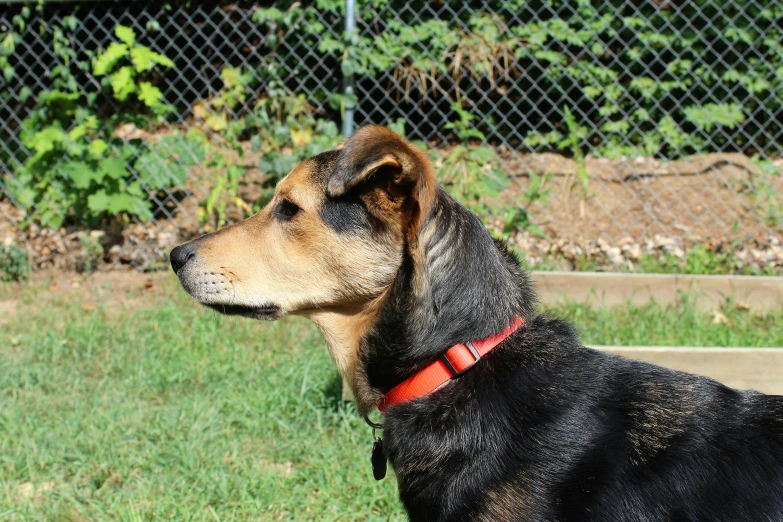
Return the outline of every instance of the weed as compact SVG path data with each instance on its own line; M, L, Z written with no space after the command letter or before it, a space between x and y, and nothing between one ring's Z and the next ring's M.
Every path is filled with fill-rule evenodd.
M758 169L758 173L753 173L743 191L747 194L753 208L762 215L769 226L778 229L783 229L783 199L780 195L777 186L782 186L783 169L771 162L755 156L752 161Z
M82 257L83 263L82 267L77 267L77 270L89 274L93 273L98 267L98 265L104 253L100 235L85 232L80 235L80 241L84 253Z
M526 230L540 236L546 235L533 221L528 207L537 201L546 204L550 189L544 188L549 177L533 176L523 199L515 205L504 205L501 201L500 193L510 182L509 177L499 167L499 159L494 148L482 143L487 139L482 132L476 129L473 123L476 117L462 107L458 102L451 106L459 118L444 126L458 137L459 144L450 149L433 149L430 154L441 182L454 197L468 207L486 222L492 224L498 217L501 221L503 234L509 235L518 230Z
M585 218L585 200L590 197L589 184L590 183L589 176L586 166L585 156L582 150L582 140L587 136L587 129L579 125L574 115L566 105L563 109L564 121L568 132L558 144L561 149L566 148L570 150L577 165L576 178L580 191L580 217ZM568 191L570 192L575 185L569 178L568 183Z
M268 96L260 101L256 106L250 123L256 131L251 139L251 145L254 151L264 153L258 168L268 175L261 200L257 204L260 208L272 196L275 184L296 165L312 156L336 147L342 138L335 123L327 120L314 118L313 109L306 101L303 95L295 96L289 95L282 86L272 85L268 92Z
M29 260L28 254L26 250L12 243L0 246L0 281L8 282L9 281L21 281L27 279L32 270Z

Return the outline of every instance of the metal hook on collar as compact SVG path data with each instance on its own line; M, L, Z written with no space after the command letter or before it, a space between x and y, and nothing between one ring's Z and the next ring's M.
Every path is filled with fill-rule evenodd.
M376 430L374 429L383 430L384 426L383 424L374 423L374 422L369 419L369 415L365 415L364 418L365 422L374 430Z

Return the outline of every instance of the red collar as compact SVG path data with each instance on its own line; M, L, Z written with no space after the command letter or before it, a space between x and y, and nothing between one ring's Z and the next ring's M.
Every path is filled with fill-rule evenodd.
M471 368L484 356L518 329L523 323L519 316L515 316L510 325L501 332L481 340L457 344L448 349L440 358L393 388L382 398L378 406L379 412L384 413L388 407L426 395L438 388L451 379L459 376Z

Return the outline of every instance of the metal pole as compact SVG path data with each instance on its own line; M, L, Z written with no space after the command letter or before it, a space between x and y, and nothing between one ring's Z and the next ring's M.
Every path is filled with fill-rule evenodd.
M355 0L346 0L345 9L345 25L344 27L346 35L350 34L355 28ZM352 135L354 126L354 108L345 108L342 129L343 137L347 138ZM354 95L354 83L353 74L344 76L344 94L348 97Z

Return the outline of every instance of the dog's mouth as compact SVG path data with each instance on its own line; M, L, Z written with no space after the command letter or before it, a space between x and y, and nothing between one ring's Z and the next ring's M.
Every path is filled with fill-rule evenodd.
M271 320L279 318L281 310L280 307L273 305L253 306L235 305L211 304L205 304L210 308L222 314L227 315L240 316L254 319L267 320Z

